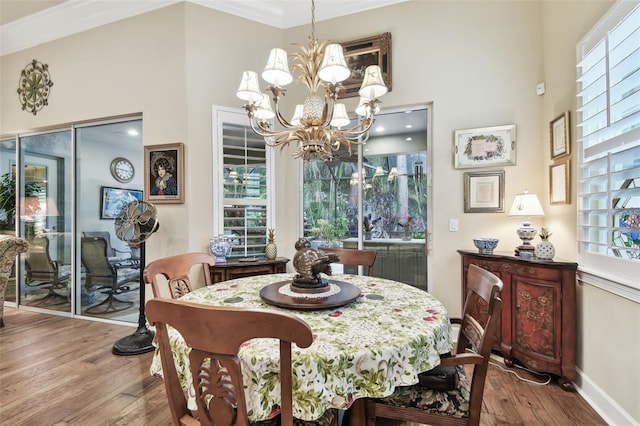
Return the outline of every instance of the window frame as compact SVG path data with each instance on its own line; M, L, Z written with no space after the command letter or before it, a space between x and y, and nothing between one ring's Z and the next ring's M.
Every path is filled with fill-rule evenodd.
M212 209L213 233L212 237L225 233L224 214L225 206L232 200L224 198L224 153L223 134L224 128L223 123L231 124L245 127L254 138L261 138L255 135L249 126L248 119L245 111L241 109L212 105L212 147L214 171L213 176L213 204ZM265 206L266 212L266 224L264 236L264 245L266 245L267 235L267 229L274 227L275 220L274 183L274 176L275 170L273 149L269 149L265 144L266 176L266 199L234 198L233 204L248 207L255 205ZM246 240L242 238L234 243L231 257L237 258L242 257L256 257L256 250L251 250ZM245 224L245 231L249 228Z
M630 118L631 122L640 122L640 110L632 111L624 117L615 117L612 111L615 103L626 98L615 99L611 92L615 84L610 84L611 67L609 61L612 52L621 44L612 43L609 47L610 37L618 25L633 13L637 13L640 6L637 2L618 1L576 46L577 108L578 177L577 218L577 234L578 256L582 280L632 300L640 301L640 282L636 279L640 261L616 257L615 232L619 233L618 216L627 208L614 202L620 193L625 193L624 188L615 187L614 182L620 170L633 174L640 169L638 164L624 165L616 157L628 158L640 152L640 128L634 127L620 131L618 135L610 134L600 135L615 129L623 119ZM600 244L607 253L599 253L587 247ZM595 162L604 165L599 175L594 174ZM604 92L590 89L599 83L603 84ZM604 109L598 109L593 106L597 100L604 104ZM636 38L640 28L640 24L631 34L630 38ZM606 120L597 124L597 130L590 127L595 120ZM602 59L598 55L594 61L589 56L597 53L601 50ZM638 190L625 191L635 198ZM595 242L591 242L593 233L600 233ZM602 183L596 188L593 184L595 178ZM638 68L627 75L640 72ZM597 75L590 77L589 70ZM639 45L632 52L640 51ZM595 200L598 196L601 200L599 204ZM604 72L602 77L595 72ZM638 95L638 91L628 97ZM602 236L606 234L606 242Z

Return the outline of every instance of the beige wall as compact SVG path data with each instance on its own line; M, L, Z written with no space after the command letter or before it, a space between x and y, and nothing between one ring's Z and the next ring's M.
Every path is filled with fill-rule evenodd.
M577 346L577 365L587 377L607 394L636 420L640 422L640 365L640 305L590 285L579 284L577 291L578 327ZM571 120L575 121L576 91L576 44L612 5L613 1L580 2L568 1L564 2L544 2L543 13L545 28L543 35L543 60L547 92L544 97L542 128L548 127L548 122L566 110L570 110ZM577 178L575 129L572 129L572 204L549 206L547 193L545 223L554 231L553 240L560 256L574 260L577 256L576 207ZM549 136L547 131L544 135L543 169L547 170L552 163L549 157ZM548 173L544 176L546 188L549 180Z
M453 169L452 152L453 131L459 129L509 124L517 124L517 166L504 167L506 175L505 206L507 212L514 196L525 188L540 195L548 216L533 223L550 225L560 258L575 260L575 183L570 206L548 206L549 121L568 108L575 115L575 44L610 5L610 1L550 2L480 1L452 2L413 1L316 24L316 37L343 41L389 31L393 38L393 91L383 98L383 107L433 103L433 216L429 221L433 238L430 253L430 289L456 316L460 310L460 261L456 249L473 249L472 237L489 236L500 238L498 250L508 252L520 242L515 233L520 221L508 218L507 213L465 214L463 210L463 170ZM291 42L305 43L310 26L280 30L190 4L179 4L1 58L0 135L56 124L134 112L143 112L145 145L179 142L186 143L186 202L182 205L159 205L160 228L146 246L149 260L186 251L205 251L212 232L212 189L211 104L238 107L243 103L234 96L242 69L261 69L271 46L289 47ZM639 339L629 339L628 323L638 327L638 305L590 286L579 287L579 342L578 368L638 421ZM298 233L298 167L287 149L276 155L277 236L280 254L292 257ZM19 71L34 58L50 65L54 86L49 105L35 117L20 110L17 97L3 95L14 93ZM459 218L459 233L448 232L448 219ZM545 81L548 91L543 97L535 94L536 84ZM291 89L287 98L294 97L297 89ZM604 344L614 350L603 352Z

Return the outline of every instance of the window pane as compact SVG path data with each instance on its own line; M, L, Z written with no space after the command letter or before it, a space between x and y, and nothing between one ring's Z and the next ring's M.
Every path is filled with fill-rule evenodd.
M246 113L236 109L225 109L214 107L213 111L214 133L214 162L216 170L214 174L214 205L218 211L214 215L214 234L224 235L232 242L232 251L228 258L235 259L246 257L264 257L267 240L267 231L273 221L270 210L271 161L273 149L267 147L263 138L256 135L248 125Z
M630 14L624 14L629 8L630 3L618 2L609 16L609 32L600 24L578 44L578 51L584 50L594 37L603 37L594 49L579 59L578 74L578 140L580 144L580 173L578 203L578 221L579 261L584 266L614 277L624 283L630 282L637 283L637 276L628 272L633 269L629 261L637 262L640 258L640 9L636 4ZM604 97L596 88L600 82L597 76L600 69L601 61L608 63L604 76L610 85Z
M356 156L343 157L332 161L323 162L315 161L303 163L303 181L304 235L312 240L312 245L341 245L347 248L357 248L359 235L363 240L363 248L377 250L378 254L373 274L386 278L395 279L426 289L426 258L424 249L427 220L427 115L425 109L378 114L370 132L369 138L363 146L362 167L359 171ZM358 202L361 190L363 216L359 217ZM344 269L348 272L354 272L348 268Z

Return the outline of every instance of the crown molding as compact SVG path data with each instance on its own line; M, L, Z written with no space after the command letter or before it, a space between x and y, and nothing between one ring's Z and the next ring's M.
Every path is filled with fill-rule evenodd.
M0 56L6 55L90 29L157 9L182 1L183 0L167 0L135 1L122 2L98 1L68 1L18 20L0 26Z
M311 20L309 5L307 1L263 0L131 0L125 2L119 1L89 0L67 1L23 18L0 26L0 57L30 48L38 45L117 21L165 7L179 2L186 1L282 29L308 24ZM407 1L402 0L316 0L316 21L321 21Z

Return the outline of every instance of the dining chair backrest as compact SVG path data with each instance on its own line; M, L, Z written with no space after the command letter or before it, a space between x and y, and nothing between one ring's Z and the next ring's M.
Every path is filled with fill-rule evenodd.
M33 281L54 282L58 281L58 265L50 258L49 249L49 239L45 236L36 236L31 241L28 252L25 257L26 280L27 284Z
M492 307L495 301L503 287L502 281L494 274L475 265L469 265L467 272L467 293L465 299L463 310L463 317L457 322L461 322L455 353L464 353L470 348L477 353L490 352L492 344L491 338L486 342L481 339L486 333L486 328L488 327L492 312Z
M367 424L373 426L376 422L376 417L380 417L426 424L469 425L479 425L485 383L493 342L502 308L502 301L498 295L504 285L498 276L475 265L469 265L467 273L467 293L461 319L451 319L452 323L460 324L457 345L452 356L441 358L440 367L461 367L465 365L474 365L469 388L464 391L439 392L431 390L423 391L418 387L414 394L422 398L419 404L412 403L402 406L390 405L380 400L369 399L366 404ZM467 399L468 405L465 415L460 416L456 410L455 415L447 411L456 405L460 405L463 399Z
M190 274L193 267L197 265L202 265L204 284L211 285L212 283L210 272L210 267L215 265L215 257L204 253L195 252L181 254L156 260L148 264L145 269L143 274L143 278L146 284L151 284L154 297L162 297L161 285L165 280L172 299L176 299L193 290L193 286L190 279Z
M237 352L243 343L253 338L274 338L280 341L281 424L291 426L293 422L292 399L292 364L291 360L292 342L301 348L309 347L313 342L312 330L304 321L288 313L256 309L225 307L199 304L178 300L155 298L146 303L146 312L149 322L156 327L164 380L173 424L232 425L248 425L248 417L244 393L241 365ZM198 409L199 424L193 417L188 407L177 373L168 333L167 324L176 329L190 348L189 359L191 373L194 378L195 397Z
M322 251L336 254L340 259L337 263L353 266L366 266L368 276L372 276L373 268L377 255L377 251L368 249L352 249L330 248L321 248Z
M101 237L81 237L81 261L86 273L86 281L85 285L87 288L102 287L111 287L115 289L117 286L117 270L108 260L107 241Z
M87 231L83 232L83 237L94 237L103 238L106 243L106 252L108 258L115 258L115 261L120 260L131 257L131 253L130 249L125 250L121 250L116 248L112 246L111 241L111 233L108 231Z

